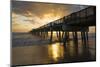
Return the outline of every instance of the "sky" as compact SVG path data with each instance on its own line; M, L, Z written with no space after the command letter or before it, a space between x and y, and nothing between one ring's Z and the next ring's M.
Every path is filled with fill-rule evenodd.
M89 6L82 5L78 5L66 4L62 4L46 3L33 2L23 1L12 1L12 6L11 4L12 10L12 32L27 32L33 29L37 28L50 22L58 19L64 16L66 16L74 12L78 11L87 7Z

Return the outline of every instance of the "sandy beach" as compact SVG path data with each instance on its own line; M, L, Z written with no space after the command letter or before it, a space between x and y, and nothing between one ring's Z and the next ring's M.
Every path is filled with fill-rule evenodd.
M85 58L88 61L95 60L95 37L94 39L92 35L92 40L90 36L89 41L89 47L91 48L87 49L87 50L85 49L82 48L82 44L80 40L80 37L78 43L78 48L75 48L74 44L72 40L67 43L66 47L63 46L63 44L58 42L53 42L55 43L50 44L49 39L47 40L41 39L41 38L28 33L14 33L13 36L12 47L13 45L12 50L12 64L15 65L20 65L35 64L45 64L54 63L67 62L82 61L86 61L81 58ZM65 54L67 54L67 56L66 56L67 58L65 58ZM93 58L92 59L88 59L86 58L91 57L89 58ZM88 57L87 56L85 56L86 53L88 56ZM78 60L79 58L77 57L80 57L80 60ZM65 51L64 47L65 48L67 49ZM87 53L87 51L90 53L88 54ZM84 50L85 50L86 50L85 52Z

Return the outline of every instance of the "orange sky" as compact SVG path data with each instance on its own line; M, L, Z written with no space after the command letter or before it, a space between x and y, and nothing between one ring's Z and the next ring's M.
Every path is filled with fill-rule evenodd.
M30 2L20 1L13 1L12 4L12 31L15 32L27 32L33 29L33 28L37 28L43 25L55 20L67 15L74 12L75 11L79 11L77 10L81 9L85 7L88 7L86 6L72 5L70 5L66 4L68 5L58 4L53 4L39 3Z

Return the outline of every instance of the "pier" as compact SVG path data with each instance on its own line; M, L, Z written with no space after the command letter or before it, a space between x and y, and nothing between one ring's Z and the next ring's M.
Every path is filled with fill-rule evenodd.
M77 31L78 32L81 32L81 39L84 44L85 44L84 47L88 47L88 45L86 45L88 42L88 37L89 27L92 26L96 26L96 7L94 6L90 6L92 7L88 7L79 11L75 12L72 13L68 15L56 20L49 23L38 28L31 30L30 33L35 34L33 35L39 36L45 39L47 36L48 38L48 32L50 32L50 41L51 43L53 38L53 34L54 30L56 32L56 36L57 36L59 42L63 42L65 45L66 43L69 39L69 32L72 32L73 36L73 40L76 44L78 40L77 34L78 35ZM77 45L76 46L77 48Z

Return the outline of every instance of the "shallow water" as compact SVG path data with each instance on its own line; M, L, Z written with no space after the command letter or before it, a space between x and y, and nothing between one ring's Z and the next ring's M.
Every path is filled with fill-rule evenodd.
M64 44L63 46L63 43L57 42L49 43L48 40L44 40L39 37L29 34L15 34L13 35L12 52L12 64L15 65L20 65L35 64L45 64L58 63L73 62L89 61L95 61L96 59L95 44L95 37L92 33L89 37L88 46L89 46L88 48L84 48L82 43L79 37L78 42L77 44L73 42L73 40L68 41L65 46ZM78 47L75 46L78 45Z

